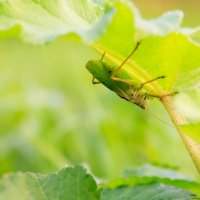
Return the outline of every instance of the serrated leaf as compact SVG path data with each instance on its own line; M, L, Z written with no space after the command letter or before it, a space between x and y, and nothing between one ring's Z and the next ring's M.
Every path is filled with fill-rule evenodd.
M112 22L108 26L103 36L96 42L94 46L102 49L106 52L112 54L116 54L116 56L127 56L132 50L136 42L141 40L148 35L166 35L171 32L178 30L183 18L183 12L178 10L174 11L167 12L160 16L160 17L148 20L142 18L138 10L132 2L124 1L114 1L112 5L116 10Z
M135 7L134 11L136 14L136 27L137 31L136 35L137 40L139 40L148 35L163 35L163 36L171 32L177 31L182 22L183 18L184 15L182 11L179 10L171 11L165 13L159 17L154 19L147 20L142 18L139 13Z
M162 200L166 199L181 200L187 200L191 199L193 195L190 192L182 190L178 188L173 187L162 184L156 183L152 183L154 184L144 185L137 185L133 187L121 187L113 189L104 189L101 195L101 200L128 200Z
M1 180L0 185L0 200L6 200L4 199L15 200L34 200L32 199L39 200L78 200L76 199L85 200L97 200L98 198L97 186L94 180L91 175L87 174L85 170L81 166L77 166L73 168L69 167L63 169L57 173L54 173L45 175L30 173L20 173L8 175Z
M163 89L168 91L184 89L199 83L200 71L199 62L200 64L200 47L191 42L188 37L180 33L168 33L178 31L183 17L182 11L174 11L168 12L156 19L146 20L142 19L137 10L131 2L127 1L113 1L112 6L104 9L101 1L99 5L92 1L86 0L83 1L79 0L72 1L50 0L45 1L35 0L19 0L15 1L9 0L0 0L0 37L14 37L18 36L25 41L37 44L48 42L62 35L73 33L77 34L81 38L89 43L97 41L91 45L102 52L104 51L109 55L106 58L118 66L126 58L133 48L136 41L140 39L142 43L140 47L133 57L135 62L129 63L132 73L131 77L139 83L147 81L158 76L165 75L169 77L165 80L160 82ZM154 92L161 93L162 89L157 85L151 83L146 85L146 89Z
M199 192L200 185L187 177L183 175L178 173L177 171L170 169L163 168L150 165L143 165L145 166L130 168L125 170L123 174L123 177L116 179L113 180L106 184L106 187L110 187L113 188L121 186L132 186L138 184L142 184L161 183L173 186L187 190L196 194L200 195L200 190Z
M91 41L99 37L104 29L107 23L111 20L113 11L112 9L108 9L104 12L103 8L91 1L87 0L70 0L66 1L58 0L48 0L44 1L36 0L18 0L14 1L10 0L0 0L0 37L20 37L24 41L36 44L40 44L45 43L51 41L59 36L71 33L75 33L79 35L83 40Z

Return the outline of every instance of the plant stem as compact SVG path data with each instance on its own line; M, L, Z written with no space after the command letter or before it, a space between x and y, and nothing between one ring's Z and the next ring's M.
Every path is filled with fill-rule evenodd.
M186 119L179 114L176 110L172 101L172 97L170 96L166 96L161 99L161 101L166 109L170 117L178 132L184 144L192 159L199 173L200 173L200 145L195 142L186 134L184 132L180 130L179 125L187 124L187 123Z

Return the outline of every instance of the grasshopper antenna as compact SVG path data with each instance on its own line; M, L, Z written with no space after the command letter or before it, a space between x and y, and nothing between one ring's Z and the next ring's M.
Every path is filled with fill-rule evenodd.
M171 127L176 128L176 127L171 124L170 124L159 118L156 114L152 112L148 109L145 109L144 111L151 114L153 116L158 120L166 125Z

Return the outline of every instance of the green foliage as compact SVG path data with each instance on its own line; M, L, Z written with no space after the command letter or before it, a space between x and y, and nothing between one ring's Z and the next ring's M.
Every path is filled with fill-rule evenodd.
M171 180L184 180L189 181L188 178L180 174L179 174L175 171L170 169L158 167L150 165L145 165L141 167L131 168L129 170L129 168L125 170L123 176L126 177L136 176L137 177L152 177L167 178Z
M199 132L200 128L200 123L196 123L196 124L180 125L180 129L193 139L195 141L199 144L200 144L200 136Z
M189 192L181 190L180 189L169 186L163 185L164 184L152 183L154 184L144 185L136 185L135 187L131 187L127 188L128 187L122 187L115 189L107 189L103 191L102 195L101 200L125 200L123 199L132 200L148 200L150 199L155 200L153 199L162 200L166 199L181 200L187 200L192 198L191 194Z
M196 194L200 194L199 190L200 184L197 183L191 180L187 177L180 174L173 170L165 168L158 167L150 165L144 165L144 166L127 169L125 170L122 178L115 179L106 184L107 188L108 187L114 188L121 185L130 186L141 184L145 184L160 183L177 187L190 191Z
M8 174L1 180L0 185L0 199L19 200L27 200L32 199L43 200L73 200L77 199L84 200L110 200L114 199L119 200L127 199L134 200L140 199L145 200L150 198L155 199L156 198L160 200L165 199L182 199L180 200L189 199L196 196L188 191L175 187L170 186L170 182L168 182L168 185L162 184L154 180L150 182L137 183L133 186L124 185L120 185L114 188L105 188L97 189L97 185L91 175L87 174L85 170L80 166L76 166L72 168L71 167L65 168L58 172L45 175L29 173ZM161 178L163 178L163 173L169 177L173 176L175 172L167 170L155 168L148 166L149 170L154 171L154 175L158 169L157 178L162 173ZM146 176L145 168L143 166L142 168L134 169L132 173L136 172L138 176L141 176L142 181L142 176ZM191 184L188 180L187 187Z
M194 141L198 144L200 144L200 133L199 135L200 125L199 121L200 117L200 92L198 87L196 87L184 93L179 95L176 99L176 104L179 110L182 114L185 118L186 117L189 123L187 124L181 125L178 127Z
M139 83L144 82L161 75L166 75L167 79L159 82L159 86L155 84L149 84L146 86L150 91L154 90L155 93L163 92L160 87L166 91L178 90L178 91L186 89L199 83L199 75L198 71L200 60L199 56L200 52L200 48L197 44L193 43L187 35L185 35L178 31L180 27L180 23L183 16L181 12L176 11L165 14L158 19L150 20L144 20L139 17L137 11L129 5L127 10L123 4L119 6L116 2L117 6L117 12L114 17L106 32L95 44L98 51L105 52L109 55L105 58L109 61L113 63L118 67L124 59L128 56L133 48L136 41L141 41L141 44L133 56L132 62L128 62L128 66L124 66L132 77L132 79ZM133 22L130 22L132 18Z
M199 45L200 43L200 27L196 27L198 28L190 29L185 31L190 37L193 41L198 43Z
M177 95L175 99L175 105L177 109L181 114L182 115L187 119L189 123L194 124L194 123L198 123L200 118L200 96L199 87L195 87L195 88L188 90ZM197 69L197 73L198 75L198 71ZM192 79L191 81L193 81Z
M78 38L101 54L106 51L105 61L118 67L131 51L137 42L141 41L139 48L132 58L124 67L137 85L161 75L168 76L165 80L144 85L147 91L159 94L166 92L188 90L200 83L199 65L200 61L199 28L193 29L185 29L180 26L183 16L182 12L178 11L169 12L156 19L150 20L144 20L130 1L108 1L105 5L102 1L96 4L88 0L64 1L58 0L54 1L22 0L13 1L9 0L0 0L0 38L20 37L23 41L35 44L45 44L59 37L68 38L62 36L71 36ZM192 181L171 171L165 171L147 166L148 174L146 168L136 169L126 172L126 177L106 183L99 195L94 179L80 167L62 169L58 174L41 175L30 173L21 173L8 175L0 182L0 199L46 199L86 199L120 199L148 199L149 197L161 199L188 199L192 197L192 193L199 194L198 189L199 185ZM117 133L117 126L111 130L106 121L99 125L98 130L104 130L109 133L105 137L93 135L95 124L91 129L87 128L81 135L75 136L71 130L62 130L63 138L59 135L56 141L64 150L60 153L51 143L46 144L47 140L55 141L47 134L42 140L36 133L45 134L51 131L57 135L57 124L60 120L60 116L56 116L56 108L51 105L41 105L42 109L35 108L35 116L29 116L27 124L24 119L27 114L24 110L17 107L16 118L19 122L17 128L9 132L9 137L5 136L1 143L5 146L13 141L18 149L24 153L34 155L34 148L44 156L52 165L58 167L67 162L65 155L73 155L76 163L76 150L89 157L88 161L95 158L94 149L98 155L104 150L103 145L97 145L92 142L98 140L100 144L111 144L110 157L115 156L115 161L111 164L115 167L115 162L120 162L119 156L124 159L126 154L134 149L129 137L125 138L120 147L116 143L125 137ZM198 132L199 124L181 127L195 142L199 142ZM152 137L148 136L150 141L145 142L145 138L142 138L144 149L156 152L152 146ZM47 115L47 123L43 126L35 126L34 119L38 116L44 119ZM109 166L111 162L102 152L101 158L105 162L96 161L95 165L97 169L99 163ZM57 95L60 110L67 110L62 100L63 96ZM88 111L77 120L82 122L88 118ZM36 128L30 133L27 128L32 122ZM74 84L70 83L76 79L71 79L68 86L74 92ZM65 74L60 72L58 77L65 81ZM85 132L91 134L92 140L88 141ZM148 159L139 155L139 161ZM12 132L22 132L19 137ZM119 148L129 147L119 153ZM83 127L75 127L80 133ZM51 127L54 122L55 128L53 132ZM65 149L66 144L73 148ZM73 99L77 99L78 90ZM52 99L51 93L46 99ZM141 126L138 132L141 138ZM86 107L84 103L80 110ZM127 123L132 126L132 120ZM63 121L59 126L65 126ZM72 120L77 116L71 115ZM120 115L119 123L123 120ZM33 113L32 106L29 113ZM84 151L88 144L88 151ZM92 118L98 117L91 114ZM25 146L29 151L24 151ZM91 126L91 120L87 123ZM163 148L164 142L159 148ZM26 80L30 81L29 75ZM138 124L144 121L141 119ZM131 135L132 140L136 139ZM80 148L79 144L85 147ZM52 73L52 78L56 74ZM90 102L87 107L91 107ZM121 113L124 109L119 109ZM53 66L57 67L57 63Z
M140 83L161 75L166 75L168 78L160 84L161 88L152 84L148 84L148 89L158 93L163 91L180 90L193 86L199 83L199 73L196 73L199 66L200 60L199 56L200 52L200 47L192 42L189 37L177 32L181 32L180 26L183 16L182 11L175 11L164 14L159 19L147 20L143 20L137 10L131 2L125 1L114 2L104 8L90 1L82 1L78 0L74 1L44 1L46 2L28 0L30 1L18 0L17 5L12 1L0 1L0 10L1 14L0 27L0 32L3 37L18 36L25 41L37 44L48 42L60 36L66 35L70 33L74 33L87 42L90 42L92 46L102 52L105 51L108 55L107 60L112 62L118 66L127 56L133 48L136 41L143 41L138 51L133 57L134 62L129 65L133 79ZM193 40L195 35L198 35L198 29L193 34Z

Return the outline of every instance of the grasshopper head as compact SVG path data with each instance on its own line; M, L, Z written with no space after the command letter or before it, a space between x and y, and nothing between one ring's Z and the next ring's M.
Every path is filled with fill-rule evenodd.
M103 83L103 84L109 80L110 80L109 77L110 79L110 74L108 72L107 66L103 61L99 60L90 60L86 65L86 67L91 74L98 80L102 83Z

